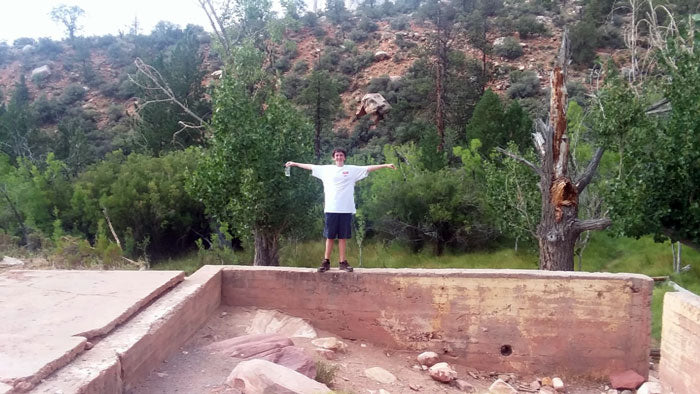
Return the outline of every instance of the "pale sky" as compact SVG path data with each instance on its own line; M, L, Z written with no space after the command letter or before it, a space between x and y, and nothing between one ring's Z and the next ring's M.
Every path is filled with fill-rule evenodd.
M84 27L77 35L87 36L112 34L117 35L120 30L128 32L136 16L140 26L140 32L144 34L150 33L154 26L160 21L171 22L183 28L188 24L200 25L208 31L212 31L205 13L200 7L197 0L0 0L0 42L5 41L11 45L16 38L23 37L39 38L48 37L58 40L66 37L65 28L61 25L52 21L49 14L54 7L61 4L76 5L82 8L85 13L78 23ZM322 0L318 0L319 7L326 3ZM313 0L308 0L307 3L313 4Z

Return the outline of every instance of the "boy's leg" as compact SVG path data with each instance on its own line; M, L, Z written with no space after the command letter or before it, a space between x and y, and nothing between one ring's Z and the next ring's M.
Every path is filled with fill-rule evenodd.
M339 252L339 261L346 261L346 243L347 239L341 238L339 240L338 238ZM326 257L329 258L331 257Z
M324 258L328 260L330 260L331 255L332 253L334 240L332 239L326 239L325 246L325 251ZM339 246L342 254L343 252L344 254L344 242L342 245L341 242L345 240L339 240Z

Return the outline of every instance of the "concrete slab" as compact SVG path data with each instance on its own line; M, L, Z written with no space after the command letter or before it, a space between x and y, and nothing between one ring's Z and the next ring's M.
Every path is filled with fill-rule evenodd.
M3 331L0 335L0 382L13 386L31 386L68 363L84 350L87 340L107 334L144 306L184 279L184 273L180 271L53 271L7 271L0 274L0 314L3 318Z
M54 373L32 389L31 393L51 394L62 393L100 394L130 392L129 388L160 365L166 359L179 350L181 345L209 319L214 311L219 307L221 298L221 274L222 266L205 266L187 278L176 287L153 302L124 324L118 327L101 340L91 349L82 353L69 364Z

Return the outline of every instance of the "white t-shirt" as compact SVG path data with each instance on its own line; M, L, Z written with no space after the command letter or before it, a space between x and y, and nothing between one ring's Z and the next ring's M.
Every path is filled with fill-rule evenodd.
M368 176L368 170L366 166L345 165L341 167L334 165L314 165L312 168L312 175L320 179L323 183L325 199L324 212L331 213L355 213L356 211L354 200L354 186L356 182Z

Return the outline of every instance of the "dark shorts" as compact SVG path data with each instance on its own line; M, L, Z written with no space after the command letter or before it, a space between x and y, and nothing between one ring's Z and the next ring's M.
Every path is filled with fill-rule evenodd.
M323 235L327 239L347 239L351 238L351 229L352 213L325 213L325 223Z

